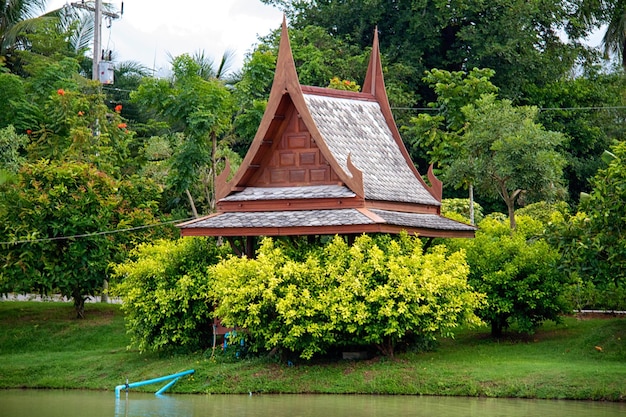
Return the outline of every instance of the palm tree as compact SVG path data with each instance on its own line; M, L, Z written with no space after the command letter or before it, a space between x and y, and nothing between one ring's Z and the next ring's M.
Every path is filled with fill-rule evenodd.
M611 2L607 12L608 24L603 39L604 50L605 54L615 53L621 60L622 67L626 70L626 0L617 0Z
M602 40L602 44L606 57L615 54L621 61L622 66L626 71L626 0L583 0L580 4L577 17L588 27L600 27L606 24L606 29Z
M231 80L229 77L235 55L235 50L226 50L217 64L214 59L206 55L205 50L199 50L189 57L198 66L197 75L205 80L216 79L223 80L228 84ZM175 59L172 55L168 53L170 63L173 63Z
M34 29L38 19L45 10L46 0L0 0L0 59L5 57L14 49L23 47L25 42L24 34Z

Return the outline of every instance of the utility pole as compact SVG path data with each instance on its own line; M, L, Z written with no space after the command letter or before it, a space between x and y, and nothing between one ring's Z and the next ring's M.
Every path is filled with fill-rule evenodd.
M102 16L106 16L112 19L118 19L120 15L102 9L102 0L95 0L93 7L83 0L79 3L71 3L72 7L80 8L94 12L94 35L93 52L92 75L92 80L99 80L99 65L102 51L101 48L101 38ZM123 2L122 4L122 14L123 12Z
M101 34L102 12L102 0L95 0L94 33L93 57L92 76L92 80L99 80L99 67L101 48Z

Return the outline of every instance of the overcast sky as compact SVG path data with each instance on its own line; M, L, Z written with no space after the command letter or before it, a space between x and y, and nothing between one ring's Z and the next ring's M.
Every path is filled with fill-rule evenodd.
M163 75L170 69L168 53L174 56L204 50L205 55L219 61L226 50L230 49L235 51L234 69L241 68L245 53L249 51L257 41L257 35L267 35L270 31L279 27L282 22L282 12L264 4L259 0L124 0L124 13L121 19L114 20L109 29L106 18L103 22L102 37L102 48L108 50L113 50L117 57L116 61L137 61ZM47 9L52 10L61 7L66 3L77 2L81 0L48 0ZM119 10L122 1L109 1Z

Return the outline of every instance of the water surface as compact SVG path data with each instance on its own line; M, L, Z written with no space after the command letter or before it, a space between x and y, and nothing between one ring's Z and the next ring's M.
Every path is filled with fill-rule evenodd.
M135 393L123 394L116 400L113 392L38 390L0 390L0 416L7 417L196 417L202 416L237 417L417 417L435 416L444 417L478 416L485 417L609 417L626 416L626 403L571 401L473 398L413 396L329 395L166 395L158 397L152 394Z

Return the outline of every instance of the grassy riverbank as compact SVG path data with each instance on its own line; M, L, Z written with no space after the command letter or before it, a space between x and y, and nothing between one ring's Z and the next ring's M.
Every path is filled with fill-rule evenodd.
M626 318L579 319L567 318L562 326L546 325L530 338L511 337L498 342L490 339L487 328L460 332L455 340L442 339L435 351L423 353L403 353L394 359L378 358L365 361L342 361L322 363L297 362L291 366L267 359L239 360L210 357L210 352L187 355L140 354L136 351L125 349L129 341L124 329L122 313L116 305L91 304L87 306L87 320L75 320L71 303L0 302L0 388L63 388L112 390L128 378L131 382L153 378L190 369L196 369L195 376L181 379L170 391L184 393L329 393L408 394L577 399L626 401ZM146 387L145 391L157 391L158 385Z

